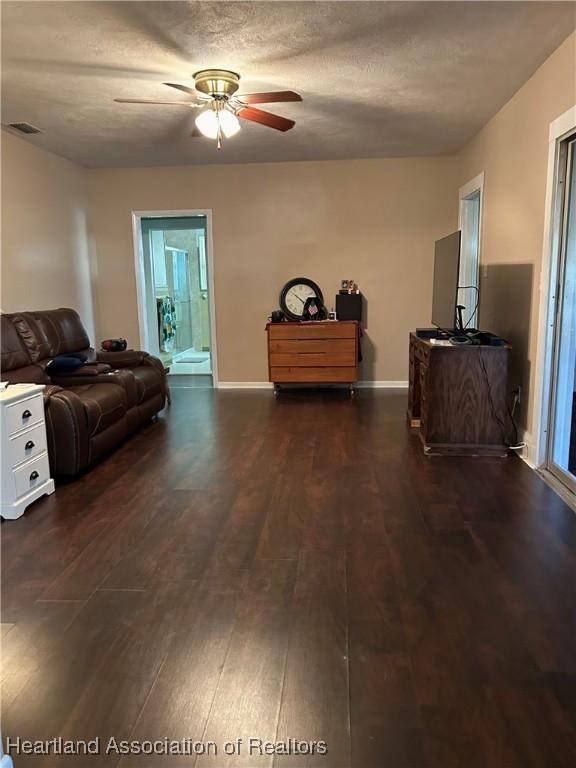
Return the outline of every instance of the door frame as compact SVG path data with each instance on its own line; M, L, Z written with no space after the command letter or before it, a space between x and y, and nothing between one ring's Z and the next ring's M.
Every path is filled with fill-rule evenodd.
M206 236L210 338L210 347L213 385L215 389L218 385L217 332L216 327L214 268L212 227L212 209L192 209L188 210L168 210L132 211L132 224L134 256L139 330L141 348L150 349L150 342L146 317L146 301L144 259L141 224L142 218L166 218L206 216Z
M463 202L471 197L474 193L479 192L478 229L477 263L476 278L476 299L477 303L475 320L476 328L480 328L480 307L479 303L480 291L482 247L483 214L485 173L483 171L459 188L458 228L462 233L463 219Z
M459 188L459 229L461 229L462 219L461 202L467 199L474 193L478 191L480 192L479 220L479 240L478 244L479 262L480 262L481 247L482 241L482 218L484 195L485 173L483 171L468 182Z
M557 289L560 258L560 222L563 193L558 188L560 164L560 146L563 140L569 137L576 129L576 104L550 123L543 247L542 265L540 275L540 291L539 318L535 378L535 389L533 403L533 440L527 435L528 453L526 457L529 463L541 470L545 471L548 453L549 431L552 400L552 373L554 358L555 334L555 321L557 305Z

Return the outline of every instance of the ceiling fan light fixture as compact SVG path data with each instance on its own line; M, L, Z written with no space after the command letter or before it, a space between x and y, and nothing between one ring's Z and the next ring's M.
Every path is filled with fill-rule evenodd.
M195 120L195 125L202 134L208 138L213 139L217 139L219 124L217 113L209 108L198 115Z
M240 122L234 113L226 109L218 111L218 117L220 121L220 126L223 133L226 138L229 138L235 135L240 129Z
M240 75L230 70L214 69L207 69L194 73L194 87L179 83L165 82L166 86L184 93L189 97L187 101L165 101L118 98L115 102L134 104L154 104L184 106L202 110L195 121L195 128L191 136L201 135L216 141L217 148L221 149L223 140L235 136L239 131L243 121L253 122L284 133L294 127L295 121L253 106L255 104L279 103L302 101L302 97L294 91L279 91L242 94L236 95L239 85Z
M229 138L236 134L240 129L240 123L235 114L226 109L217 109L209 108L200 113L195 121L196 126L201 133L208 138L213 139L217 139L220 133Z

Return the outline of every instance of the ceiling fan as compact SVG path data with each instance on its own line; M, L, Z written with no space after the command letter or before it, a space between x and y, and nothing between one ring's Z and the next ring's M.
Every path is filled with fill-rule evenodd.
M255 104L302 101L302 96L292 91L284 91L235 95L239 85L240 75L232 71L219 69L206 69L194 73L194 88L184 85L173 83L164 84L194 97L194 101L161 101L117 98L114 102L125 103L173 105L202 109L195 121L196 128L191 135L196 136L202 135L217 141L217 148L221 149L222 137L230 138L240 130L240 123L238 118L249 121L256 122L283 132L289 130L295 125L294 121L251 106Z

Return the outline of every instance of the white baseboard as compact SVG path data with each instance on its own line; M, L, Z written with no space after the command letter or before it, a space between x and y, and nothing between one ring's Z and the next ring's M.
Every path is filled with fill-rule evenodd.
M248 381L237 382L225 381L219 381L216 388L221 389L272 389L273 385L272 383L265 381L248 382Z
M525 442L525 446L522 450L517 452L520 457L534 470L537 470L536 449L531 433L526 430L522 436L521 434L521 442Z
M357 382L356 387L359 388L390 389L408 389L408 381L403 381L383 380L381 381L361 381Z
M250 382L246 381L241 382L219 381L216 388L221 389L273 389L273 384L269 382L263 381ZM394 389L405 389L409 386L407 381L360 381L356 383L356 388Z

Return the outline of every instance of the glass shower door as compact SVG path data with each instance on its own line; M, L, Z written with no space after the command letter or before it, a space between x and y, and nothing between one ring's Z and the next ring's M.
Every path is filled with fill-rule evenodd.
M191 308L192 300L189 276L189 254L187 250L170 247L166 247L166 261L171 264L172 282L172 293L174 298L175 314L175 339L173 349L173 358L193 347L193 333Z

